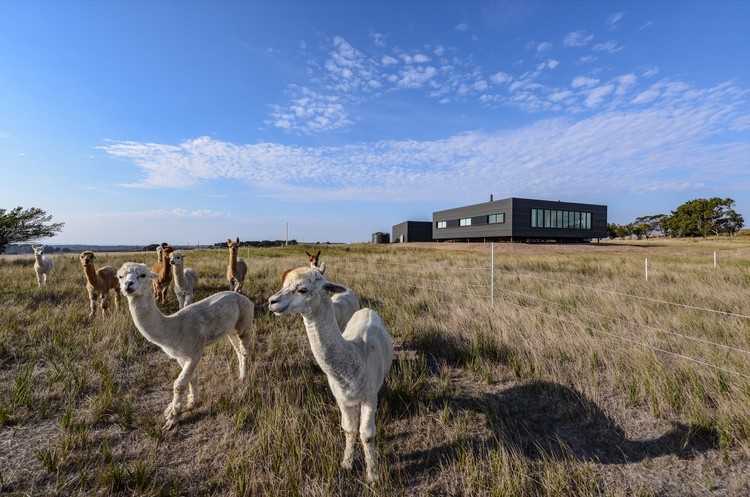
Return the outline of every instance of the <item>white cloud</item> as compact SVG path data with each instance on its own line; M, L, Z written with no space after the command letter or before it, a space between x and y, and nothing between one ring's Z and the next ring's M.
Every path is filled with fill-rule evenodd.
M608 28L612 31L616 30L619 26L620 21L624 18L624 12L618 12L612 14L606 19L605 24Z
M433 66L423 67L419 66L419 67L408 66L399 72L400 77L398 81L398 86L405 88L414 89L422 87L425 83L434 78L437 74L437 70Z
M500 71L490 77L491 82L498 85L510 82L513 78L508 74L504 72Z
M351 122L342 99L338 96L324 95L315 92L305 87L290 87L289 92L292 96L291 101L287 106L271 105L271 118L265 123L288 131L308 134L334 130L348 126Z
M595 36L592 34L587 34L585 30L578 31L572 32L566 35L563 42L565 46L572 47L579 47L587 45Z
M536 45L536 49L537 55L541 55L545 53L551 49L552 47L552 43L548 42L541 42Z
M459 31L464 32L468 31L470 29L470 25L466 23L460 23L454 28Z
M642 26L638 29L643 30L651 27L655 25L654 21L648 21L641 25Z
M593 46L592 49L596 51L606 52L612 54L618 52L625 47L619 46L615 41L609 41L604 43L600 43Z
M750 122L745 92L729 84L701 90L673 82L661 82L662 95L649 106L624 107L596 113L588 117L545 119L516 130L503 130L493 133L470 132L430 141L394 140L336 146L304 147L271 143L237 144L201 137L177 145L134 142L108 142L98 150L138 169L142 176L133 186L169 189L197 189L215 180L230 180L246 185L247 195L263 195L283 200L292 198L316 201L350 200L395 201L435 200L450 197L458 203L475 198L476 192L498 184L498 177L507 193L554 198L562 191L571 197L597 190L614 193L639 192L646 188L662 192L705 183L746 181L750 144L740 140L716 144L716 134ZM578 97L572 92L554 92L546 102L523 88L513 97L531 108ZM586 103L600 108L617 87L614 82L585 89ZM184 216L194 214L166 209L165 213Z
M383 48L386 46L385 40L386 36L384 34L378 33L371 33L370 36L372 39L376 47Z
M381 59L381 63L385 66L393 65L398 64L398 60L395 58L388 55L384 55Z
M607 96L611 94L615 87L616 86L612 84L609 84L591 89L588 93L587 97L585 101L585 105L590 108L599 106L604 100Z
M597 79L582 76L578 76L573 79L571 86L573 88L578 88L586 86L586 87L590 87L598 84L599 80Z
M423 64L431 61L430 57L427 56L423 54L417 54L412 57L412 62L418 64Z
M190 210L182 208L175 208L171 209L160 209L145 211L126 211L104 212L86 212L79 215L81 218L94 220L121 219L129 219L138 220L158 218L188 218L192 219L205 218L211 219L216 218L231 218L231 215L227 213L209 210Z
M657 75L659 72L659 67L657 66L649 66L651 67L646 67L643 72L644 77L651 77Z

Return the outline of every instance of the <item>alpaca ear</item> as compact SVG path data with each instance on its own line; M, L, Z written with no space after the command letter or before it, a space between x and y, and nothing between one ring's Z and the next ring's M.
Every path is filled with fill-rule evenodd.
M157 279L161 276L160 275L152 271L150 271L148 275L149 279Z
M319 257L321 253L321 249L320 251L319 249L316 255L316 257Z
M312 256L309 252L305 251L305 252L308 257L312 257Z
M323 287L326 290L332 293L341 293L346 292L347 288L341 285L329 282L326 282Z
M236 244L238 244L239 246L240 241L238 236L236 239Z
M228 239L227 241L227 245L231 247L232 243L231 239Z

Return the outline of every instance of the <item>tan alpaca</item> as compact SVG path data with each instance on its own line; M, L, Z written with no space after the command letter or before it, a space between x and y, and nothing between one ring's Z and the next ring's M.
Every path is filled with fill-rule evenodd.
M165 304L167 300L167 295L169 286L172 281L172 271L170 261L171 254L175 250L170 246L164 246L162 252L162 261L155 264L151 268L153 272L159 275L159 278L152 280L153 291L156 301Z
M230 289L236 292L242 292L244 281L247 271L247 266L245 262L242 258L238 258L238 251L240 242L238 236L234 243L229 239L226 241L229 248L229 262L226 276L230 285Z
M114 289L115 295L115 306L118 311L120 308L121 297L116 268L109 266L102 267L97 270L94 266L95 254L90 251L84 251L79 256L87 280L86 287L89 296L90 304L90 317L94 317L96 312L97 297L101 294L101 308L103 317L108 312L109 304L109 291Z

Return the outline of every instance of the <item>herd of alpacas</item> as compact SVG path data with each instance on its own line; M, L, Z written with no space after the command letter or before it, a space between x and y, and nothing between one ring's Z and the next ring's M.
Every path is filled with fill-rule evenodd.
M109 314L110 290L114 290L116 311L120 309L121 295L126 297L134 324L142 335L179 363L181 370L173 385L173 397L164 412L166 431L175 428L181 414L196 407L199 395L197 367L206 346L227 336L237 356L240 381L246 377L255 307L252 301L241 293L247 272L247 263L237 255L241 241L227 239L229 258L226 276L230 289L194 302L194 294L199 281L196 269L184 267L185 256L165 242L157 247L157 262L150 267L144 263L126 262L118 270L110 266L95 268L95 253L83 251L79 257L86 279L86 288L90 303L90 317L95 317L99 297L102 316ZM353 290L327 280L325 276L326 264L319 261L321 252L314 254L306 253L310 265L285 271L281 278L281 289L268 299L268 309L276 315L297 314L302 316L312 354L327 378L329 386L341 412L341 422L346 441L341 467L352 470L357 435L364 449L366 479L371 482L380 478L375 446L377 397L393 359L392 341L379 315L370 308L360 309L359 299ZM44 245L33 247L35 259L34 267L38 286L49 284L53 263L44 253ZM171 282L179 304L179 310L171 315L164 315L157 305L166 303Z

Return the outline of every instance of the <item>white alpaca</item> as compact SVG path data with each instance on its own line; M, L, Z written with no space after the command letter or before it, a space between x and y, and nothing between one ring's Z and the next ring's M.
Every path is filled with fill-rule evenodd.
M334 308L335 316L338 327L343 332L346 328L354 313L360 310L360 303L358 298L354 291L348 288L344 292L338 293L334 293L331 297Z
M44 251L45 245L41 245L39 246L32 246L35 258L34 268L38 284L38 288L42 286L42 280L46 286L49 281L53 267L53 261L44 255Z
M238 237L234 243L229 239L226 241L229 248L230 257L226 275L230 285L230 289L236 292L242 292L244 281L247 271L247 266L245 262L242 258L238 258L238 252L240 241Z
M150 280L160 277L143 264L127 262L117 271L121 290L127 297L131 314L137 328L146 339L157 345L169 356L177 360L182 369L173 386L173 399L164 412L166 420L163 429L170 429L177 425L179 415L184 411L192 409L198 402L198 377L196 369L205 347L225 336L229 338L237 356L239 368L239 379L245 379L248 352L251 345L254 305L247 297L235 292L227 291L218 293L184 308L169 316L165 316L158 308L151 290Z
M354 314L342 335L336 323L333 304L328 292L339 293L344 292L346 288L326 280L320 271L305 267L290 271L285 277L281 290L269 298L269 309L277 315L288 314L302 314L312 352L317 362L327 376L329 385L342 414L341 424L346 434L346 444L341 466L346 469L352 469L355 442L358 433L364 449L367 481L379 479L379 472L375 447L377 395L390 368L393 356L392 342L379 315L371 309L361 309Z
M354 313L360 309L360 304L359 299L355 292L347 287L344 291L338 293L334 293L331 298L334 308L336 322L340 330L343 332ZM289 269L282 274L282 286L286 277L294 269ZM312 268L323 273L319 268L311 265Z
M198 276L196 270L189 267L184 269L184 255L179 252L174 252L170 259L174 280L174 291L178 300L180 309L190 304L194 301L194 293L198 283Z

